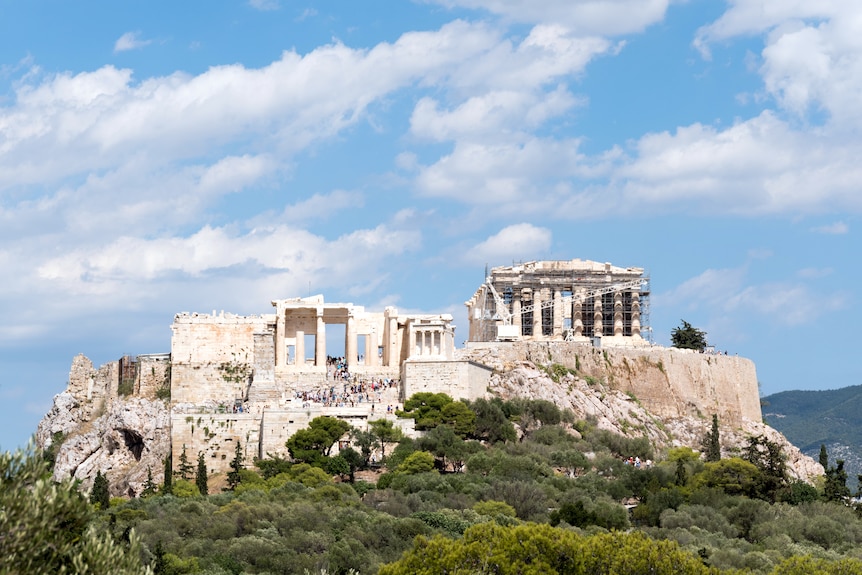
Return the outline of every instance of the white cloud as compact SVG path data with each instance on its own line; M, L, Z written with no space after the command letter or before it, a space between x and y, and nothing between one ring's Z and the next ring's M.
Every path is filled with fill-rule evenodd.
M542 2L531 0L426 0L449 7L458 7L487 10L511 20L530 23L553 22L566 26L580 34L598 34L607 35L624 34L641 31L650 25L662 20L669 5L669 0L550 0Z
M815 227L810 230L814 232L822 234L833 235L843 235L849 233L849 226L845 222L839 221L831 224Z
M254 8L261 11L270 11L277 10L281 7L278 0L249 0L249 5Z
M150 40L145 40L140 37L140 32L127 32L120 37L115 43L114 48L115 53L143 48L153 42Z
M823 315L843 309L847 298L841 293L814 293L807 284L791 281L781 281L758 284L748 284L748 265L737 268L709 269L681 284L668 292L654 296L654 302L658 305L672 305L678 309L697 310L708 315L716 322L728 325L736 324L735 331L745 331L745 325L753 315L764 316L772 323L788 326L794 326L812 322ZM812 279L800 273L799 278Z
M494 265L513 260L541 259L544 254L549 250L552 242L552 233L548 228L537 227L526 222L505 227L496 234L467 250L463 257L464 263L477 264L489 264Z

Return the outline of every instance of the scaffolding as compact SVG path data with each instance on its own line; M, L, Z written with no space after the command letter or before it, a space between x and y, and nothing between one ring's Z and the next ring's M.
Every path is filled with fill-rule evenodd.
M620 268L605 264L578 260L568 261L533 262L488 270L485 281L470 301L466 302L470 315L470 341L494 341L522 339L563 339L571 341L581 338L588 339L599 336L639 336L651 343L652 337L649 322L649 278L641 268Z

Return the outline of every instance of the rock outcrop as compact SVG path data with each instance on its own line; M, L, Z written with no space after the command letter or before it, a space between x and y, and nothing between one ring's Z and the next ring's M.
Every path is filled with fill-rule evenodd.
M656 448L687 446L697 449L711 426L711 416L678 414L671 417L659 417L645 407L644 403L632 393L613 388L594 376L580 375L573 370L549 370L530 361L522 361L506 370L494 374L491 378L489 391L505 399L519 397L548 400L563 408L571 409L578 419L590 421L599 428L630 437L646 436ZM720 428L723 456L739 455L751 436L761 435L780 446L787 459L788 472L791 477L809 482L825 472L821 465L804 454L777 431L759 421L740 419L731 423L721 422Z
M134 396L121 396L117 394L116 376L118 367L114 361L96 370L85 356L79 355L74 359L67 389L56 396L50 410L39 424L36 436L38 447L49 448L56 440L61 442L55 453L54 478L58 480L70 477L80 479L85 490L89 489L97 471L101 471L109 480L111 494L115 496L135 496L141 492L150 472L157 483L163 480L163 460L170 452L170 412L164 401Z

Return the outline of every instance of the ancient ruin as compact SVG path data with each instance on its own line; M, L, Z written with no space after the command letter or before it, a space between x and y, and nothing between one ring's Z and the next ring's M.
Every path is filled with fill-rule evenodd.
M203 452L210 472L227 471L238 441L247 461L272 454L287 457L286 439L319 415L330 415L365 430L371 420L386 418L413 436L413 420L395 416L405 399L421 391L447 394L456 399L475 399L491 393L548 399L619 433L641 433L664 445L698 433L715 413L730 430L762 425L755 367L748 359L653 346L648 335L648 279L641 268L621 268L586 260L531 262L488 270L486 281L468 302L469 332L465 346L458 348L451 314L402 314L393 306L376 313L351 303L327 303L321 295L271 301L274 313L255 315L180 313L173 318L170 353L126 357L97 369L83 356L76 357L67 390L55 398L54 407L39 426L38 441L44 447L60 434L64 438L55 473L87 478L94 468L111 469L113 485L121 485L124 493L135 494L150 469L159 477L161 459L172 452L175 469L182 451L192 458ZM129 411L153 413L146 426Z
M649 332L648 319L649 279L642 268L621 268L609 264L576 259L569 261L534 261L506 267L494 267L486 275L486 281L466 304L469 318L469 341L562 340L574 342L595 342L601 337L604 345L624 346L648 344L641 331Z

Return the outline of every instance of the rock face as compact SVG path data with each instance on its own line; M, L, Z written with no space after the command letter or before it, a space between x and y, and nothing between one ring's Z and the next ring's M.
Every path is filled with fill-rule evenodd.
M96 370L86 356L80 355L74 359L67 389L56 396L51 409L39 424L36 435L38 447L49 448L55 440L61 440L61 445L56 451L54 478L58 480L70 477L82 480L83 489L89 489L97 471L101 471L109 480L111 494L117 496L135 496L141 492L150 470L155 483L163 481L163 460L170 452L170 412L164 401L132 396L118 396L117 389L119 362L112 362Z
M698 450L704 436L711 428L711 417L681 414L659 417L645 407L644 403L632 393L613 388L593 376L578 375L575 371L548 371L529 361L522 361L505 371L495 373L491 378L489 391L505 399L520 397L549 400L562 408L571 409L579 419L591 421L599 428L630 437L646 436L658 449L679 446L688 446ZM825 472L821 466L811 458L803 454L780 433L761 422L739 418L730 423L719 420L723 456L738 455L747 443L748 437L762 435L780 446L787 459L787 469L791 477L809 482Z

